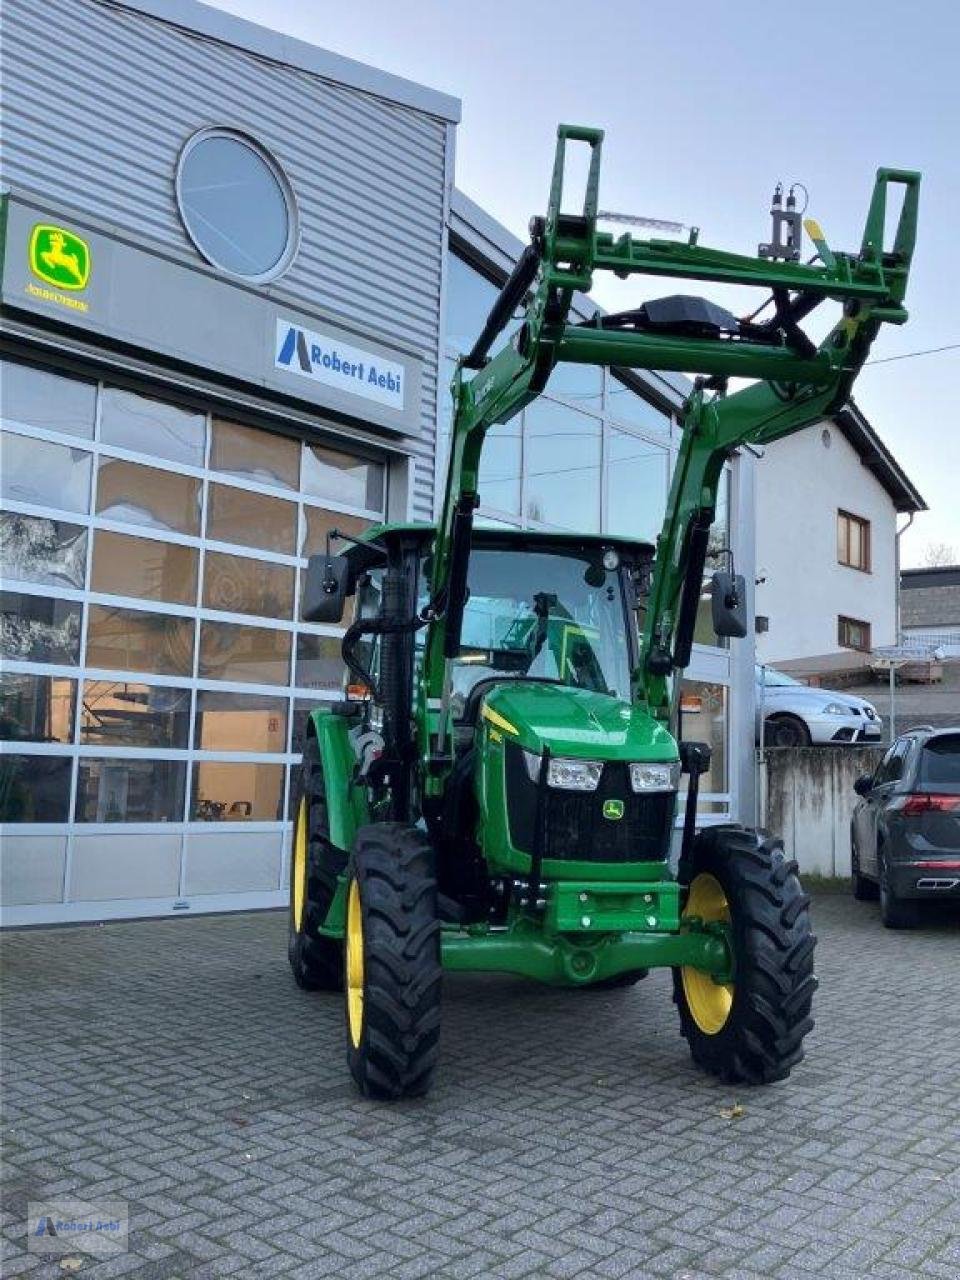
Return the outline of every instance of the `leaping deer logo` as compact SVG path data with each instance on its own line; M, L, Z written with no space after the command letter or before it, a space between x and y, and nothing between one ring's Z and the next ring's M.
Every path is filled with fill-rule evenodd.
M32 271L39 278L62 289L77 290L85 288L90 273L90 254L88 245L81 237L64 228L47 224L39 224L34 227L30 241L29 260Z
M52 231L49 237L49 249L40 253L41 260L53 271L59 268L63 268L80 284L83 280L83 275L76 253L70 253L65 250L66 238L61 231Z

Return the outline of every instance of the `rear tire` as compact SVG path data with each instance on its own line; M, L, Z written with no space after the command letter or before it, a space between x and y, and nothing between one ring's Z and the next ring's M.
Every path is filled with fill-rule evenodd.
M875 883L861 874L859 852L855 838L851 831L851 869L852 891L855 900L860 901L876 900L878 893L878 889Z
M920 908L918 903L897 897L891 889L886 859L881 856L880 865L880 879L879 890L881 919L884 926L889 929L897 930L917 928L920 923Z
M765 740L766 745L776 747L805 747L811 745L812 740L809 728L804 721L793 715L784 715L768 719L766 723Z
M698 1066L726 1082L760 1085L784 1079L803 1057L802 1041L812 1028L811 1003L818 982L813 973L813 956L816 940L810 928L809 899L801 890L796 863L785 859L781 843L740 827L712 827L697 835L690 859L682 859L678 876L688 888L686 913L729 923L734 963L733 983L722 985L691 967L674 968L674 998L680 1011L682 1033Z
M347 916L344 945L346 980L346 1032L349 1070L361 1092L368 1097L389 1100L425 1095L431 1084L438 1057L441 986L440 924L438 919L434 852L427 834L400 822L383 822L359 828L348 868Z
M339 991L343 989L343 961L340 940L320 933L337 888L338 875L346 860L345 855L331 844L322 765L317 739L310 737L306 743L298 779L293 840L290 863L290 907L288 937L288 958L295 981L303 990Z

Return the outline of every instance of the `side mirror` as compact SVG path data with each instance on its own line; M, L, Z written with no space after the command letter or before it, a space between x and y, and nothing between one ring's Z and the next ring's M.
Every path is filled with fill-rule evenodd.
M863 797L867 795L871 792L873 783L872 775L862 775L854 781L854 789L857 794Z
M713 629L717 635L744 639L747 633L746 584L743 576L719 571L713 574L711 585L712 617Z
M327 556L322 554L309 557L301 608L302 619L307 622L330 623L340 623L343 616L345 601L349 591L349 564L346 555Z

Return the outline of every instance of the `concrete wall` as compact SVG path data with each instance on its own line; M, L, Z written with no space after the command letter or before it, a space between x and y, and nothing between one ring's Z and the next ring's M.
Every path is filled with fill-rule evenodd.
M756 591L756 613L770 617L769 632L757 636L757 660L766 662L836 653L839 614L871 623L873 646L896 642L896 513L888 493L867 468L836 426L820 424L768 447L757 465L757 577L765 578ZM868 574L837 563L837 512L841 508L871 523L872 569Z
M766 819L763 825L772 833L782 837L787 855L796 858L802 872L833 876L848 876L850 872L850 820L858 797L852 787L856 778L865 773L872 773L885 748L869 747L819 748L773 749L766 752L767 764L760 769L765 775Z

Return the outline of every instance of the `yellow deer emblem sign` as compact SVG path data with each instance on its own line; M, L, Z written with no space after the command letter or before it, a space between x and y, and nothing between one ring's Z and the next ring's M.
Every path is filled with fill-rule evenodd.
M46 224L38 224L33 228L29 249L29 263L32 271L38 278L61 289L80 290L86 287L90 275L91 257L88 244L78 235L64 228Z

